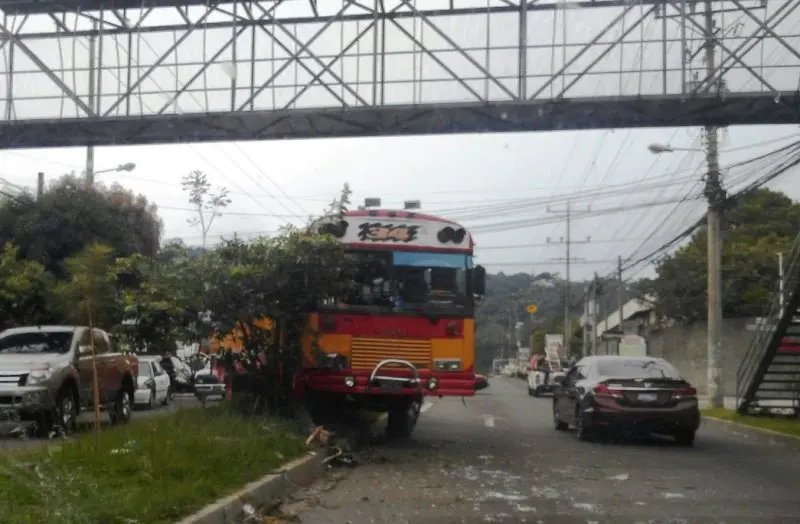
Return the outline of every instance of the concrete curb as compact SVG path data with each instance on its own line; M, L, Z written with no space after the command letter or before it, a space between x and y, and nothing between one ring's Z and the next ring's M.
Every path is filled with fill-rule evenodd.
M246 485L236 492L217 501L194 514L181 520L176 524L234 524L243 520L243 506L248 503L257 507L262 504L267 504L299 488L307 487L325 472L322 455L312 452L304 457L291 462L282 467L277 473L270 474Z
M751 440L755 442L764 443L770 445L800 449L800 437L789 435L775 431L756 427L718 418L710 416L704 415L702 419L704 425L708 425L729 434Z

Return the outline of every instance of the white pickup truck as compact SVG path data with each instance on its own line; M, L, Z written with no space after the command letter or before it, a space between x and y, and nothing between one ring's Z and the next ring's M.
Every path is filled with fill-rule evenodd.
M539 396L544 393L552 393L556 384L560 383L568 370L570 364L565 360L539 355L534 355L531 359L527 375L528 387L528 394L531 396ZM549 366L550 371L549 376L545 373L546 366Z

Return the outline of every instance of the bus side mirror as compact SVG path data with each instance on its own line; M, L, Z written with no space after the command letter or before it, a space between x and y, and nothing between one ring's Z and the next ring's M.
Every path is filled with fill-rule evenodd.
M486 279L486 269L482 266L479 265L474 267L472 275L472 291L474 295L483 296L485 295Z

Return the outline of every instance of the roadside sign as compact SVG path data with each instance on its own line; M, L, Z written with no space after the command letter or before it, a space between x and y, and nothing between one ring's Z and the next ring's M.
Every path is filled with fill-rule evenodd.
M619 343L618 350L618 355L623 356L647 356L647 342L645 338L634 334L629 334L622 337Z
M530 304L527 308L527 312L530 314L534 314L538 311L538 307L534 304Z

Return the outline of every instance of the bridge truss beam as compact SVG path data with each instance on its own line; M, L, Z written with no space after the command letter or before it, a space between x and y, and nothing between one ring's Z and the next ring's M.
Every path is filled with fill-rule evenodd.
M120 0L117 8L77 12L72 0L33 3L14 0L0 1L0 148L161 142L630 127L788 123L800 122L797 91L800 68L799 0L730 0L714 2L718 27L714 35L705 35L702 23L703 2L692 0L596 0L579 2L503 0L462 1L344 0L317 3L311 0L276 0L256 2L159 2ZM699 57L702 46L711 41L720 55L715 73L707 76Z

